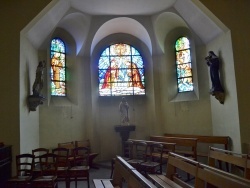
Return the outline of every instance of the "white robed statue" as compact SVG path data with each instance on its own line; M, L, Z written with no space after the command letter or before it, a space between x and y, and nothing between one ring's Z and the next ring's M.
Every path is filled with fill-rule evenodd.
M129 121L128 112L129 106L124 96L122 99L122 100L119 105L120 116L121 124L124 125L129 125Z

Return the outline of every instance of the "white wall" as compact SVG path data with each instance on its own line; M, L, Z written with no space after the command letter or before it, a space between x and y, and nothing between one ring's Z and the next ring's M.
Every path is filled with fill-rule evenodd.
M20 153L31 153L31 150L39 147L39 106L36 111L29 111L27 103L28 96L33 94L32 91L32 87L35 80L36 73L36 69L38 64L38 59L39 59L37 50L33 47L25 37L25 36L21 35L20 46L20 81L19 79L20 85Z
M223 105L218 102L212 95L211 100L212 122L213 126L213 135L223 136L227 135L231 137L232 141L232 149L237 152L241 152L241 146L240 129L238 109L238 105L237 96L235 76L234 69L234 61L231 38L231 32L226 33L226 34L219 37L208 45L207 46L207 51L213 50L218 56L221 62L221 69L220 71L221 81L225 91L225 101ZM211 82L210 85L211 88Z

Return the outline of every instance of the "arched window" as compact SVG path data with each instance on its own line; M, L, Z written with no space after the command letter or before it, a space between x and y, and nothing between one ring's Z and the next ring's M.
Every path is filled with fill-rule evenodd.
M54 96L66 96L66 62L65 45L63 41L62 40L58 38L53 38L55 39L52 39L50 48L51 66L51 95Z
M139 52L133 47L127 44L115 44L106 48L102 53L100 57L98 65L99 71L99 96L114 96L135 95L145 95L145 86L144 63L142 58Z
M184 92L192 91L194 90L193 83L192 66L190 48L190 43L188 38L184 37L181 37L177 39L175 44L176 62L177 81L178 91L179 93Z

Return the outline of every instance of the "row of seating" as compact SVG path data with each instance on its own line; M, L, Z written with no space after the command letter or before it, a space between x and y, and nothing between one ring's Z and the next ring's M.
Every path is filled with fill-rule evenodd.
M212 188L216 187L239 188L244 188L242 187L250 188L250 180L248 179L237 176L231 173L226 172L210 166L193 160L189 158L170 152L166 171L166 175L150 174L149 177L152 181L160 187L177 187L194 188L192 187L201 188L205 187ZM194 180L190 183L187 183L185 179L180 176L181 171L189 174L189 176L192 176ZM180 186L173 185L173 182Z
M58 143L58 147L61 148L65 148L69 149L69 159L70 161L73 157L73 152L72 152L75 147L87 147L89 150L89 166L92 168L99 168L94 164L94 160L99 154L95 152L93 152L91 147L90 140L88 139L80 141L75 141L60 143Z
M167 143L157 142L142 140L129 140L124 143L124 147L125 153L123 157L122 158L128 163L132 166L138 171L143 174L146 175L149 173L162 173L162 165L167 162L166 161L167 157L169 151L174 151L174 145L176 144L171 143ZM112 164L111 179L112 177L114 168L115 158L113 158L112 160Z
M156 187L151 181L146 178L140 173L132 166L128 163L121 157L117 155L115 159L114 157L115 164L114 175L113 179L93 179L94 184L96 188L119 188L123 187L134 188L156 188Z
M58 181L64 181L67 188L69 188L72 181L75 181L75 187L77 187L77 181L87 181L88 186L89 188L89 170L90 168L89 163L90 155L90 151L88 147L84 147L78 146L70 149L63 147L58 147L51 150L44 148L39 148L32 150L32 154L21 154L16 156L16 168L17 174L6 182L5 188L22 187L50 187L52 188L57 187Z

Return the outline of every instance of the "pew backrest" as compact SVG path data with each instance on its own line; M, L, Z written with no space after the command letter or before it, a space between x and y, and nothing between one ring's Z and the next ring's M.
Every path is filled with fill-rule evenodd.
M221 188L250 188L250 180L237 176L236 176L232 174L203 164L199 164L199 169L198 167L197 175L195 181L195 187L200 188L207 187L204 185L209 184L210 186L212 185Z
M197 160L197 138L187 138L175 137L157 136L150 136L150 140L153 141L163 142L170 143L174 143L176 144L175 151L176 153L181 154L186 156L190 156L195 160ZM178 147L181 147L181 149L178 149ZM184 147L186 148L183 148Z
M170 152L169 155L167 166L166 175L166 177L172 180L179 185L183 187L192 187L183 180L181 179L176 176L177 170L180 171L181 171L193 176L194 177L196 177L197 172L198 168L198 162L182 156L175 153Z
M175 134L165 133L164 136L171 137L191 138L197 138L197 144L200 145L200 148L198 146L197 151L197 155L203 157L207 157L208 155L207 151L201 151L200 149L203 149L205 144L205 146L208 146L221 145L222 147L222 149L229 150L230 150L230 137L228 136L213 136L199 135L195 135L179 134ZM208 150L208 147L207 148Z
M146 140L131 139L127 140L130 141L134 143L141 142L145 142L148 146L150 148L152 145L157 144L162 144L163 146L163 152L162 157L165 159L169 158L168 157L168 153L170 152L174 152L175 150L176 143L159 142L156 141ZM151 150L147 150L149 151ZM157 157L156 155L155 157Z
M156 186L146 178L142 175L135 169L123 159L119 156L116 157L114 172L113 179L112 183L114 187L117 186L122 187L123 180L124 181L126 182L128 187L145 188L143 187L150 188L156 188Z
M176 169L177 169L181 170L194 176L194 187L197 188L211 187L226 188L250 188L250 180L221 170L201 163L190 159L180 155L170 152L166 173L166 177L172 180L183 187L192 187L192 185L188 184L188 185L181 179L176 176L175 177Z
M242 168L243 170L244 175L243 176L248 179L250 179L250 166L248 166L249 162L250 159L249 159L247 154L236 153L236 152L231 151L217 148L213 147L209 147L208 160L208 164L209 166L216 167L216 161L220 161L231 164L231 165L235 165ZM222 170L221 167L220 169Z

